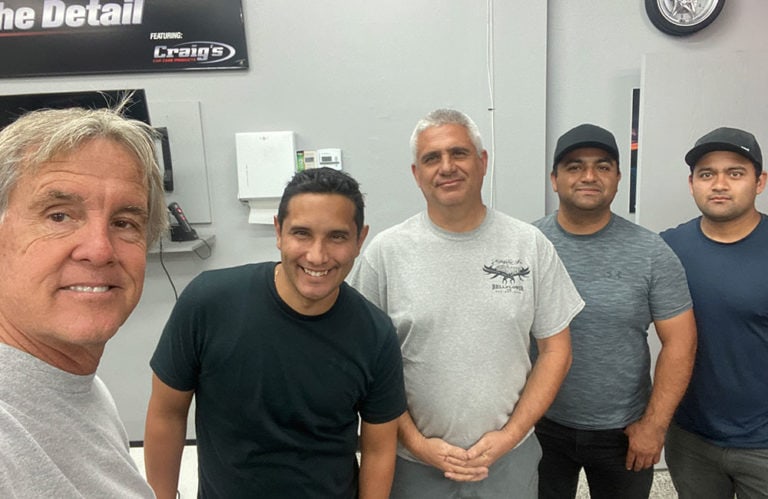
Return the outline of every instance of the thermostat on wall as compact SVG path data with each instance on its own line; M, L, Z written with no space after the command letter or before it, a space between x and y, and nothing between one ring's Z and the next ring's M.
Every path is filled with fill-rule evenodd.
M326 149L319 149L316 151L317 167L329 167L338 170L342 170L342 151L338 148L328 148Z

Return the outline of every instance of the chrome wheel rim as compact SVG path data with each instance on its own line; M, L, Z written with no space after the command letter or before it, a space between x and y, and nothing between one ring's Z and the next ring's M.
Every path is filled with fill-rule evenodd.
M709 17L717 7L719 0L657 0L657 4L659 8L659 12L666 20L675 25L683 27L695 25L701 22Z

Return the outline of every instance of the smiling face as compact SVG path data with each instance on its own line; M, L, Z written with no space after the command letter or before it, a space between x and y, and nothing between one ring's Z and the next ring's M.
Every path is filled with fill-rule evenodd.
M756 213L755 202L756 196L762 192L765 187L766 179L766 171L756 176L756 171L751 161L739 154L728 151L715 151L702 156L697 162L689 178L689 186L695 202L705 219L718 223L737 222Z
M420 133L417 141L416 164L412 164L412 173L428 204L428 208L437 210L457 206L482 206L482 185L487 165L487 151L478 152L473 143L466 128L457 124L447 124L428 128Z
M0 224L0 332L3 340L67 371L69 362L77 364L87 358L98 363L104 345L126 319L138 302L143 284L146 258L147 188L141 179L136 159L124 147L106 139L99 138L88 142L75 151L42 164L34 171L21 176L10 196L8 207Z
M597 148L578 148L566 154L557 165L556 174L551 174L551 183L560 200L560 210L572 217L577 217L581 214L585 215L606 214L610 212L610 206L617 192L620 175L617 162L604 150Z
M337 194L302 193L291 197L282 225L275 221L278 248L281 252L281 263L278 267L275 280L278 294L294 310L305 315L319 315L330 309L335 302L339 292L339 287L351 270L367 234L368 226L363 227L358 238L358 230L355 220L355 205L348 197Z

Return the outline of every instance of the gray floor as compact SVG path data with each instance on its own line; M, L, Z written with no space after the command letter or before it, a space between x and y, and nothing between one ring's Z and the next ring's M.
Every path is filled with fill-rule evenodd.
M666 470L657 470L655 473L652 489L649 497L652 499L675 499L678 497L672 484L669 474ZM582 472L580 479L579 487L577 493L577 499L587 499L590 497L585 477Z

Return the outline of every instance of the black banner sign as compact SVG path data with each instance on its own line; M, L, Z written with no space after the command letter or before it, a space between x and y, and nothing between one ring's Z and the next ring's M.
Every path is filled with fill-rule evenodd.
M247 69L248 62L241 0L12 0L0 2L0 77L43 76L77 74L227 69Z

